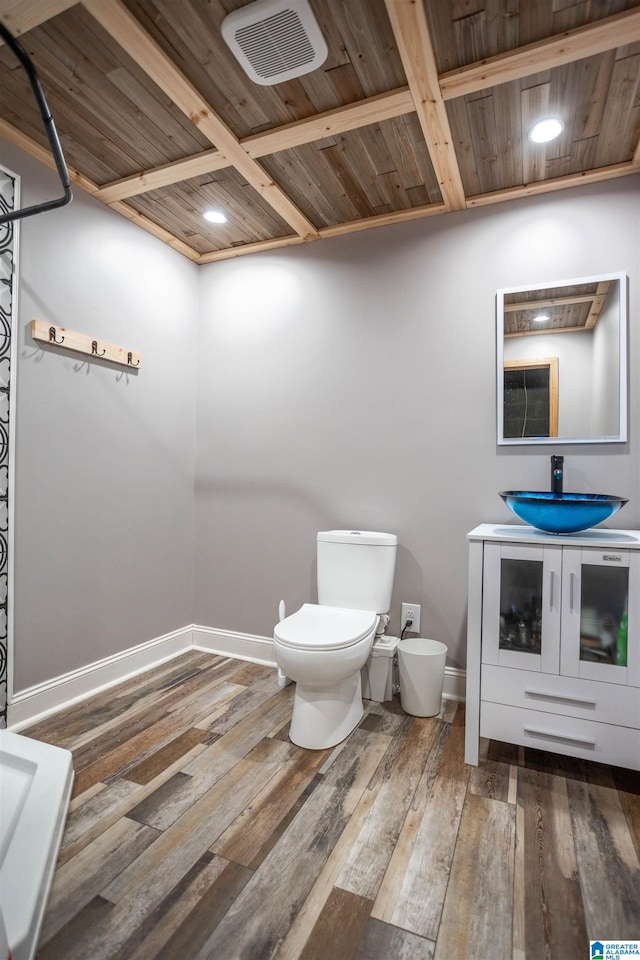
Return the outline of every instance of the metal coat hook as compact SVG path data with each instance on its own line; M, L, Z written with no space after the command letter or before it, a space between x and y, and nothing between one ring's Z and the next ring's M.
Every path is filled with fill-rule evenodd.
M34 340L40 341L58 346L64 345L65 349L86 355L89 357L117 363L137 372L141 365L141 355L135 351L127 349L97 338L74 331L62 326L58 326L39 319L32 319L31 334Z

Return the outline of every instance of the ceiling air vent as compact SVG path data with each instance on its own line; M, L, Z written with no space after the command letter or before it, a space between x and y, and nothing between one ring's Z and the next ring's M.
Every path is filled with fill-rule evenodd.
M307 73L319 67L327 57L327 46L307 0L257 0L227 15L221 24L222 36L250 78L260 85L273 85Z

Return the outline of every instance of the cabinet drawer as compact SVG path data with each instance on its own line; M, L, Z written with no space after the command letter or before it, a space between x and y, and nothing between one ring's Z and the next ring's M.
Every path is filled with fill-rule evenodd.
M480 713L480 736L543 750L633 769L640 770L640 730L531 710L489 702L482 702Z
M485 664L481 671L481 700L554 714L634 728L640 728L640 689L606 682L543 673Z

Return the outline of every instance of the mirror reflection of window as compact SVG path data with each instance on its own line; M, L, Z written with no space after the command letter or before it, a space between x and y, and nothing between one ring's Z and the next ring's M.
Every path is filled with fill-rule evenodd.
M504 362L504 436L508 438L558 437L558 360L556 356L532 361L509 360Z

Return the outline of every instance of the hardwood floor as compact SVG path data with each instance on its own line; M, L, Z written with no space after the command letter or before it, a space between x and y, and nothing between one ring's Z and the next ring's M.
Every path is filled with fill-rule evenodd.
M335 750L305 751L288 742L293 686L278 690L274 670L194 651L31 727L23 733L74 751L75 787L37 957L45 960L385 960L586 960L591 939L637 939L640 935L640 774L483 740L482 765L470 768L463 761L464 706L444 700L440 717L420 720L403 714L398 703L367 702L362 724Z

